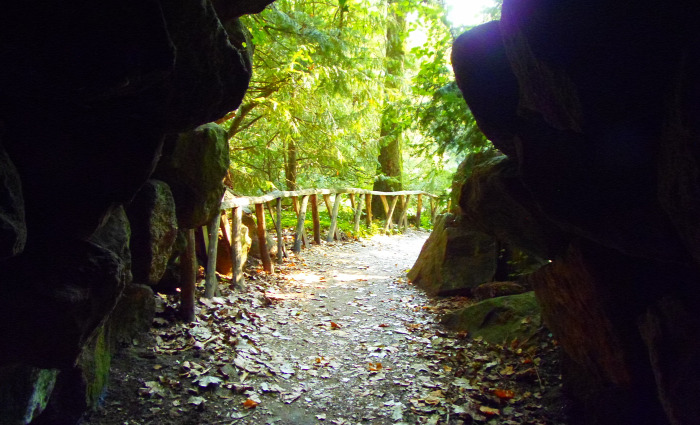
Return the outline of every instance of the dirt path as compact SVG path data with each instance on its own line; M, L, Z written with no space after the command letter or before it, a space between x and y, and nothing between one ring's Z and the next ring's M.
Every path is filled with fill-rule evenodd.
M229 294L202 305L195 325L173 324L161 317L149 340L136 345L115 361L113 371L114 380L104 406L84 423L91 425L200 424L362 424L559 423L556 399L558 376L540 364L543 356L535 352L488 345L446 332L436 321L435 312L444 307L428 300L422 292L406 282L405 276L418 254L428 233L411 231L402 236L381 236L359 243L338 243L314 247L280 268L274 278L259 274L249 278L250 291L244 295Z

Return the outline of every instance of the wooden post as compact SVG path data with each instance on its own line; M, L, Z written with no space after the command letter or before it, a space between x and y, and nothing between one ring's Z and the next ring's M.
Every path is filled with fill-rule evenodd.
M391 227L392 221L392 216L396 205L398 200L398 196L394 196L392 201L391 206L387 215L387 218L384 229L384 235L388 232Z
M201 225L201 230L203 242L204 242L205 252L208 252L209 250L209 242L207 225L203 225L202 227Z
M416 228L419 229L421 228L421 219L422 199L422 194L418 194L417 197L417 205L416 224Z
M358 197L357 201L355 205L354 225L353 226L353 234L357 237L359 233L360 220L361 216L362 206L362 197Z
M220 220L220 228L222 232L225 239L232 245L232 239L231 228L228 216L226 210L222 210Z
M291 197L294 210L296 215L298 220L300 212L299 200L298 202L298 197L294 196ZM305 228L302 228L302 232L301 235L303 243L305 247L308 247L307 236L306 238ZM295 242L297 237L295 234Z
M219 210L217 214L208 227L209 229L209 248L207 252L207 263L205 281L205 287L204 298L211 298L216 295L218 288L218 283L216 275L216 266L218 243L218 231L220 223L221 211Z
M242 207L234 207L231 212L232 218L232 233L231 244L232 266L232 286L238 290L244 290L244 283L243 270L244 266L242 260L241 232L242 220Z
M180 309L179 314L183 321L188 323L194 321L195 317L194 310L194 299L197 268L195 249L195 236L194 229L185 229L187 243L184 251L180 258Z
M313 194L310 198L312 209L313 231L314 243L319 244L321 243L320 232L320 222L318 208L318 204L317 195Z
M331 206L330 199L330 195L326 194L323 195L323 196L326 207L329 217L332 222L332 218L333 212L332 214L333 207ZM337 234L337 229L336 227L336 232L333 236L334 239L337 239L338 235Z
M268 212L270 215L272 223L275 228L277 227L276 222L276 214L273 210L270 202L265 202L265 207L267 208Z
M405 231L408 225L407 221L407 217L408 203L409 205L411 195L402 195L401 198L402 212L401 216L399 220L399 226L401 230L401 231Z
M305 219L307 207L309 196L307 195L302 197L301 205L299 210L294 243L293 248L294 253L300 253L303 240Z
M431 223L434 224L435 222L438 201L435 198L434 200L431 196L430 200L431 218Z
M282 215L282 198L276 198L276 211L277 219L276 223L277 243L278 250L277 253L277 261L280 265L283 261L283 249L284 249L281 223Z
M385 214L385 216L389 217L388 216L389 210L389 206L385 195L380 195L380 199L381 199Z
M264 215L264 206L261 204L255 204L257 227L257 233L259 244L260 253L263 265L264 270L269 273L273 273L274 271L266 241L266 231Z
M349 198L351 203L351 207L353 210L354 211L356 207L355 198L355 194L353 193L349 193Z
M365 206L367 214L366 215L366 223L368 228L371 228L372 222L372 194L365 194Z
M327 237L327 242L333 241L335 236L337 223L337 217L339 209L340 202L340 198L341 194L340 193L336 193L332 211L331 218L330 228Z
M330 218L331 215L332 213L332 208L330 202L330 195L326 194L324 194L323 197L326 208Z

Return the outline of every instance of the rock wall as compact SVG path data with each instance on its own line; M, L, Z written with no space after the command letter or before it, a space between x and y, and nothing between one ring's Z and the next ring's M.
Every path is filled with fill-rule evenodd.
M472 289L486 282L492 281L496 273L497 263L497 242L489 235L473 230L468 223L464 223L462 216L455 216L451 214L444 214L437 217L434 224L433 230L422 248L418 258L407 276L413 284L417 285L431 295L445 296L454 295L471 295Z
M687 397L700 391L700 317L691 313L700 307L699 237L700 219L700 156L698 104L700 100L700 45L696 27L699 12L692 1L665 3L644 0L633 5L600 1L504 0L501 20L477 27L458 38L452 51L456 79L481 129L511 161L512 178L521 186L503 186L505 193L532 214L540 231L528 234L507 219L498 225L504 234L516 237L553 261L530 277L543 311L543 317L564 347L566 364L564 379L567 389L579 404L571 423L598 424L696 424L700 408ZM473 195L465 185L460 203L463 210L474 210Z
M239 107L252 73L245 31L236 17L263 9L270 0L180 2L175 0L115 1L98 2L41 0L3 5L0 17L0 253L0 394L14 394L11 388L22 388L25 395L0 406L0 417L13 423L73 424L99 398L106 382L114 335L130 334L119 326L124 322L148 322L148 288L132 285L132 275L137 283L153 284L162 273L173 243L176 226L197 226L207 209L198 211L199 218L176 220L176 210L188 208L176 190L161 182L153 182L131 203L140 188L152 174L163 152L168 159L183 145L177 141L180 133L194 134L189 143L192 161L223 163L221 142L217 151L197 149L207 141L190 131ZM206 180L194 201L220 197L223 189L219 167L210 175L186 175L194 185ZM113 319L108 318L128 284L130 295L121 298L119 312L130 311L129 302L145 312L143 318ZM216 133L217 127L211 124L208 131ZM176 185L177 178L166 183Z

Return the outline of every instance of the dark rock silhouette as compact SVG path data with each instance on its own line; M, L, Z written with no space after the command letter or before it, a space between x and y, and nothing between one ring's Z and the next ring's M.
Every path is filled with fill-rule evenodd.
M543 316L565 350L565 387L578 403L571 423L600 424L692 424L700 417L699 406L687 397L700 391L700 318L688 313L697 309L700 301L698 232L700 200L698 124L698 64L700 53L695 27L699 16L692 1L680 1L669 5L646 1L630 6L599 1L550 2L534 1L504 1L501 20L483 25L464 34L454 43L453 62L458 83L483 132L512 160L514 176L524 190L508 190L515 199L525 199L526 210L540 217L546 231L558 235L554 244L537 242L551 240L538 231L524 245L547 247L547 258L554 261L528 277L543 308ZM469 192L462 190L461 207L466 210L473 203Z
M262 10L270 0L199 2L156 1L59 2L49 0L30 3L20 2L4 5L0 18L0 257L0 371L0 392L16 387L27 388L25 400L43 400L37 406L22 402L0 405L0 418L35 418L35 423L75 423L85 409L97 403L106 382L112 341L105 323L131 277L130 256L122 251L128 240L128 224L113 214L129 203L152 173L163 151L170 152L177 135L219 118L238 107L247 88L251 72L245 30L236 20L241 14ZM138 270L137 277L154 284L162 270ZM200 225L197 218L189 225Z

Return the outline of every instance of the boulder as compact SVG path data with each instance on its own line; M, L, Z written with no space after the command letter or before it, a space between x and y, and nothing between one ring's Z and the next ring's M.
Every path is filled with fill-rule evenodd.
M229 230L224 231L219 233L219 242L217 254L217 260L216 271L222 274L232 274L232 256L231 245L228 238L223 233L230 234ZM251 248L252 240L249 234L249 227L246 225L242 225L240 229L241 253L242 264L246 264L249 252Z
M694 25L700 17L692 1L675 3L672 14L665 5L645 0L631 8L625 5L583 1L563 3L536 1L504 1L501 20L480 26L460 36L453 47L453 64L457 81L482 131L509 159L510 165L503 168L502 193L519 203L529 215L505 219L486 204L471 206L466 184L462 192L461 209L502 230L502 239L516 235L527 244L518 245L552 262L528 277L542 306L543 316L564 349L564 384L576 403L572 421L583 424L693 424L699 415L697 405L684 398L700 389L700 373L692 360L700 355L693 341L700 339L700 318L688 313L700 307L700 221L697 214L700 209L700 121L697 117L700 54Z
M133 259L132 272L136 282L152 285L156 284L164 274L177 234L177 222L173 197L168 185L161 181L151 179L145 183L128 206L126 211L131 227L130 251Z
M506 280L531 272L547 262L544 258L555 253L565 237L563 233L553 228L546 218L539 213L518 178L516 164L494 149L466 156L453 180L452 187L459 205L453 208L455 215L447 215L436 220L433 231L407 277L433 295L471 294L473 288L495 279Z
M109 353L98 334L130 276L128 224L116 206L127 204L153 172L167 138L224 116L238 107L249 83L251 43L245 42L245 29L236 18L243 12L262 9L269 1L203 2L108 0L100 3L64 2L13 3L4 5L0 18L0 94L0 298L0 371L17 364L38 370L60 369L49 403L35 423L52 424L74 424L88 405L94 403L106 377ZM11 375L9 384L26 385L27 376ZM33 405L29 391L23 405ZM205 160L204 172L215 171ZM193 173L195 181L207 177ZM174 149L172 141L165 153ZM151 275L151 269L138 273Z
M111 346L117 346L125 344L130 344L135 337L149 330L155 316L155 305L153 289L149 286L138 284L131 284L126 286L120 298L111 314L107 322L107 332Z
M43 368L60 368L71 367L76 361L83 347L114 307L126 283L127 273L122 262L112 252L93 243L85 241L68 241L48 252L25 251L20 255L7 260L4 265L3 278L0 282L0 292L4 294L0 301L0 334L3 338L3 348L0 352L0 363L19 362Z
M218 211L225 188L223 183L229 164L229 156L227 134L223 128L214 123L210 123L198 127L190 132L180 134L177 138L166 143L162 157L154 174L154 178L159 179L167 183L173 193L179 228L194 229L209 223Z
M638 330L639 321L647 311L644 306L652 301L664 287L639 291L657 284L659 276L672 276L680 282L688 279L687 272L670 265L659 268L659 264L625 256L614 250L603 248L593 242L577 239L568 248L566 254L525 278L526 283L532 285L542 308L543 321L556 337L563 349L566 361L562 372L565 389L579 404L576 414L586 418L585 423L629 423L662 424L667 422L658 400L648 349ZM693 346L687 346L684 356L700 354ZM683 324L683 329L694 326L692 321ZM664 354L669 355L675 350L671 349Z
M472 296L475 301L482 301L491 298L520 294L529 291L523 284L510 281L497 281L495 282L491 282L485 283L476 287L472 290Z
M482 163L475 164L468 179L462 184L459 202L464 219L474 229L490 235L509 246L517 248L525 252L536 262L545 263L545 261L563 250L568 239L567 235L553 224L547 217L540 213L538 207L533 201L528 191L520 180L517 163L508 157L501 155Z
M13 425L25 425L30 423L43 412L47 405L55 384L58 373L58 369L42 369L19 364L0 368L0 420L2 424Z
M130 245L131 233L131 227L125 210L122 205L118 205L111 210L104 223L90 236L89 240L94 243L114 253L121 262L125 275L125 283L130 283L133 277Z
M95 409L105 394L109 376L109 370L112 356L105 326L100 326L90 339L86 342L77 362L73 367L62 369L58 374L51 397L45 409L31 425L78 424L86 410Z
M241 241L243 246L243 252L246 252L249 257L257 259L261 259L259 244L259 240L257 234L257 224L254 215L244 213L242 217L242 224L247 230L247 235L242 235ZM266 236L266 244L271 258L275 258L277 254L277 243L269 233Z
M491 298L447 314L441 320L444 325L451 329L459 331L467 331L472 338L480 337L491 344L506 344L516 340L524 344L533 337L541 326L540 309L534 294L531 290L521 294Z
M450 196L450 201L451 209L449 212L455 215L461 215L462 213L459 201L462 192L462 188L466 182L471 176L474 169L478 166L483 166L490 163L495 159L500 159L504 156L496 149L489 149L479 152L467 154L463 161L459 165L452 178Z
M431 234L422 249L416 262L409 272L408 277L413 283L432 295L449 295L470 293L471 289L481 284L492 280L496 270L497 251L494 239L483 233L473 230L466 225L460 216L456 217L450 214L446 214L437 217Z
M219 234L218 243L216 266L216 271L221 274L227 275L232 273L232 252L230 243L228 239L225 235ZM247 233L247 229L246 225L241 227L246 229L246 235Z
M24 203L20 178L12 161L0 143L0 260L19 254L24 248L26 241L27 234L24 213Z

